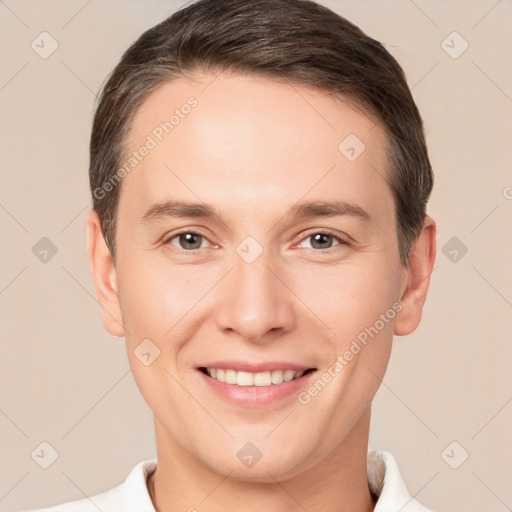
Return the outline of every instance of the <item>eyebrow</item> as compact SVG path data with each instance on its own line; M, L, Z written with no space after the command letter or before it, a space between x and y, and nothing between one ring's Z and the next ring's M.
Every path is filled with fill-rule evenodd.
M368 212L358 205L344 201L331 201L327 202L319 201L311 201L295 204L285 216L295 218L331 217L338 216L350 216L355 217L367 222L373 220ZM191 217L196 218L211 218L216 217L220 219L221 216L213 206L207 204L173 200L153 204L144 214L141 219L143 223L147 223L153 220L170 217L179 218Z
M325 202L311 201L297 204L293 206L289 213L289 215L299 218L320 217L343 216L352 216L368 222L373 220L368 212L358 205L344 201Z
M148 209L142 217L142 222L146 223L156 219L171 217L181 218L186 217L204 218L219 217L215 208L207 204L178 201L166 201L154 204Z

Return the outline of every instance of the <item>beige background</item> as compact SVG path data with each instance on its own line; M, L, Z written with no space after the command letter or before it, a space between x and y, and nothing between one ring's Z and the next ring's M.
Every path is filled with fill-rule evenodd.
M104 332L85 256L85 216L90 204L87 173L90 125L95 94L123 51L140 33L173 12L181 4L164 1L0 1L0 29L2 60L0 75L0 218L1 240L0 290L0 511L14 511L76 499L101 492L122 482L135 463L155 456L152 417L130 374L123 341ZM499 1L330 1L324 2L381 41L402 64L425 121L436 182L429 212L438 222L438 255L422 325L412 336L396 339L389 370L375 401L371 445L394 453L412 495L438 512L502 512L512 509L511 463L512 389L511 363L512 259L512 146L510 137L512 114L512 1ZM42 31L48 31L60 47L44 60L30 46ZM30 455L46 440L58 453L58 458L47 470L40 467ZM59 251L44 264L31 251L32 247L43 237L48 237ZM442 249L455 236L468 250L454 262L451 244ZM452 57L462 49L465 41L470 45L457 59ZM460 462L467 450L468 458L458 469L451 469Z

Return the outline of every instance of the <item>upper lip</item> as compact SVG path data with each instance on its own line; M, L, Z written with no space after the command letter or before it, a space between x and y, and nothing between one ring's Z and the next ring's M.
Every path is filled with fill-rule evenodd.
M297 363L281 361L256 362L240 361L213 361L199 365L198 368L232 369L236 371L244 371L252 373L265 372L263 371L286 370L305 371L309 369L315 369L312 367Z

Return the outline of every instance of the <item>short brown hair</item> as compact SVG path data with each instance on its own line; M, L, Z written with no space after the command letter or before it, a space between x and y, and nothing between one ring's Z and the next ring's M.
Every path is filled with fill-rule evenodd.
M406 81L402 68L381 43L371 38L355 25L325 7L310 0L200 0L183 8L139 37L124 54L103 87L95 114L90 144L90 182L94 210L98 212L106 242L115 260L115 239L117 207L121 184L103 189L103 184L111 182L126 152L126 137L135 113L151 92L164 83L199 72L220 71L261 75L272 79L315 88L353 101L370 112L374 120L383 126L388 138L388 168L384 173L395 199L400 262L407 263L411 243L419 233L426 215L426 205L433 186L433 175L426 146L422 120Z

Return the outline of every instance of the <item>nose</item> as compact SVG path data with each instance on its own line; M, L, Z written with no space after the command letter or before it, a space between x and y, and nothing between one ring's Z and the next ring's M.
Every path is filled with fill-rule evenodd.
M222 330L237 334L249 342L263 344L291 330L295 326L296 317L292 292L286 285L286 280L282 270L274 264L268 254L264 252L254 262L248 263L234 253L234 267L225 280L220 291L218 315L216 315L218 327Z

